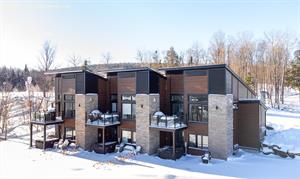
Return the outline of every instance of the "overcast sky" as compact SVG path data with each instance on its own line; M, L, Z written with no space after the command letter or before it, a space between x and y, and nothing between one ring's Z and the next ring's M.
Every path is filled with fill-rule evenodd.
M178 51L187 49L196 41L206 48L213 33L220 30L230 36L245 31L251 31L256 38L262 37L264 32L275 30L289 31L300 37L300 0L256 0L252 1L248 0L239 1L235 0L205 0L201 1L191 0L176 0L171 3L167 0L141 1L134 0L116 1L43 1L22 1L0 1L0 66L4 65L23 68L26 63L32 68L36 68L40 48L45 40L49 40L57 48L56 65L66 66L66 59L74 53L86 58L90 58L92 63L101 63L101 54L107 51L111 52L114 62L124 62L135 61L136 49L156 50L154 49L165 50L172 46Z

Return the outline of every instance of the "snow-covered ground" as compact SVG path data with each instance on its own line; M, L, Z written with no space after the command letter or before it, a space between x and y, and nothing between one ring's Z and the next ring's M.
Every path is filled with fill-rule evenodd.
M5 141L0 141L0 179L15 178L29 179L40 178L229 178L300 178L300 156L294 159L288 158L284 159L274 155L265 155L261 153L242 150L237 156L233 156L227 161L212 159L211 163L207 165L200 162L200 158L196 156L185 156L178 160L164 160L157 157L144 154L143 155L133 156L127 153L118 153L102 155L85 151L73 151L63 152L56 150L47 150L45 151L33 148L29 149L28 140L28 125L20 125L9 132L9 140ZM298 96L294 95L286 98L287 105L281 110L270 109L267 113L267 125L274 127L275 131L268 131L264 143L276 144L287 150L300 153L300 106L297 100ZM37 132L36 136L41 135Z

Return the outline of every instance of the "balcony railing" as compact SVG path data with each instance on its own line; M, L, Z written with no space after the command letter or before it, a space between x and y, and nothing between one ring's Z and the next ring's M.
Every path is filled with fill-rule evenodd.
M57 118L55 114L55 112L39 111L38 112L34 112L32 120L32 122L42 122L40 123L53 122L59 120L61 120L61 118Z
M87 115L86 120L86 124L91 125L102 126L106 126L111 125L120 124L120 119L118 113L107 113L99 115L96 116L91 114Z
M184 116L178 116L174 115L172 116L160 115L162 116L151 115L150 118L150 127L163 128L174 129L183 128L187 126L185 121Z

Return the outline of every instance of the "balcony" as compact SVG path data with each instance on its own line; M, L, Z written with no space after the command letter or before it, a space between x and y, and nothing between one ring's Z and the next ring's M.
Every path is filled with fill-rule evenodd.
M50 123L56 124L54 123L59 123L63 122L62 118L60 117L56 117L55 111L37 111L39 112L34 112L33 117L31 120L31 123L38 124L52 124Z
M179 129L187 127L186 122L184 118L184 116L175 116L177 115L169 116L165 115L161 112L157 112L150 116L150 127L155 128L173 129Z
M93 114L88 114L86 119L86 123L87 125L102 126L109 126L121 124L120 123L119 115L116 113L108 113L102 114L100 113L95 115L95 113Z

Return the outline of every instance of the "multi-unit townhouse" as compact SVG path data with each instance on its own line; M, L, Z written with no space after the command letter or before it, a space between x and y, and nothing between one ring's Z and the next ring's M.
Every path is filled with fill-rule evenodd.
M154 154L160 151L166 151L160 157L177 159L184 154L201 155L207 150L216 158L225 159L232 154L234 145L258 150L264 136L266 107L261 102L253 90L249 87L226 65L217 65L165 68L157 70L145 67L126 69L119 69L108 71L93 71L81 68L53 71L46 73L55 77L55 101L56 117L63 120L57 126L57 135L72 139L81 147L86 150L94 150L101 153L112 152L117 144L124 143L141 146L143 152Z

